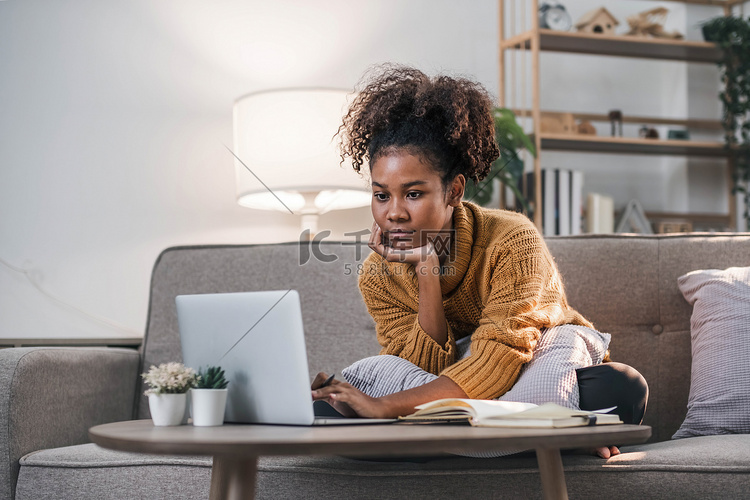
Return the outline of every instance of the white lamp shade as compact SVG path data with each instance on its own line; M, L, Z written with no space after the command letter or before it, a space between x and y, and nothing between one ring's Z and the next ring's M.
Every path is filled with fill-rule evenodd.
M234 105L234 152L240 160L235 160L238 204L252 208L286 211L290 210L295 213L324 213L330 210L352 208L368 205L372 199L367 181L352 169L350 162L342 164L335 137L352 96L346 91L329 89L290 89L254 93L239 98Z

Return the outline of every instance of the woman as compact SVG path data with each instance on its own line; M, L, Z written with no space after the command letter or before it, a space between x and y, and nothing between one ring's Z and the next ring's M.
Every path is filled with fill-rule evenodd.
M567 323L592 328L592 324L568 305L560 275L540 233L525 216L510 211L485 209L461 200L467 180L481 182L498 156L490 96L480 85L465 79L442 76L431 78L416 69L386 65L366 83L351 106L343 124L343 156L349 156L357 173L367 161L373 193L372 210L374 221L369 245L373 252L366 261L358 285L375 323L382 353L400 357L439 377L418 387L377 398L370 397L344 381L338 381L321 388L326 376L320 373L313 383L313 399L324 399L359 416L384 418L413 413L415 405L442 398L495 399L510 390L525 363L530 361L542 330ZM457 360L456 340L471 337L470 356ZM599 454L606 458L620 452L614 447L600 449Z

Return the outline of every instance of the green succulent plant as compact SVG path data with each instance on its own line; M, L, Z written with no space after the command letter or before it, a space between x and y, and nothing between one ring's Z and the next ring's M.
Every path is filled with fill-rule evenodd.
M218 366L211 366L204 369L200 369L198 373L198 380L196 388L201 389L223 389L227 387L228 383L226 379L224 370Z

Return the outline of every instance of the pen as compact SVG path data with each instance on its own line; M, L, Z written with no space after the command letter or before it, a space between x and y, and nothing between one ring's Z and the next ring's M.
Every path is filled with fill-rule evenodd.
M319 387L319 388L323 388L329 386L333 380L335 376L335 373L334 373L325 380Z

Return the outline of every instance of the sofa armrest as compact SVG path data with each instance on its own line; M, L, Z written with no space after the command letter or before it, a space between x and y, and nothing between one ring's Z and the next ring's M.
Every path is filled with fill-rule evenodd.
M107 348L67 348L36 347L0 350L0 498L13 498L19 469L19 458L32 451L88 442L88 428L97 424L132 419L140 358L140 353L131 349Z

